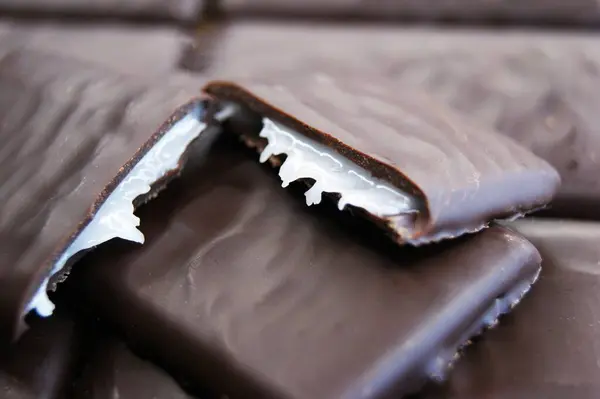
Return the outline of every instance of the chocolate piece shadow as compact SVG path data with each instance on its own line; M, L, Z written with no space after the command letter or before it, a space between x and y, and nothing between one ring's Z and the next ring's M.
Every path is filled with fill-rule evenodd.
M316 212L305 208L299 199L277 187L277 180L224 136L207 154L206 160L188 168L161 196L138 211L147 240L140 248L124 243L104 246L82 260L67 283L80 302L87 302L104 319L116 325L136 351L151 357L191 388L201 383L232 398L382 398L414 391L429 379L443 379L459 348L482 329L495 324L498 317L512 308L526 293L539 272L540 259L535 248L517 234L496 226L478 235L424 248L401 247L384 238L374 226L321 205Z
M226 128L241 136L244 142L261 152L260 162L270 160L275 165L281 165L279 172L284 187L299 178L315 182L305 195L307 205L320 203L323 192L339 195L338 206L340 210L349 205L362 210L364 214L383 228L397 241L417 244L451 238L486 227L494 219L515 218L547 204L558 188L560 181L558 174L550 165L509 139L471 124L421 93L392 90L385 80L370 79L366 82L357 83L322 74L305 74L280 81L276 79L245 83L211 82L204 89L222 101L230 113Z
M153 86L82 63L33 51L10 52L0 60L0 201L0 287L0 342L14 338L23 327L22 318L31 309L42 315L50 315L54 307L45 292L64 279L72 263L82 252L111 239L118 237L142 243L145 238L136 228L140 222L133 214L134 205L151 197L182 169L186 148L205 131L210 104L191 90L165 84Z
M174 380L158 367L136 356L117 338L106 332L93 334L94 343L90 346L85 364L81 374L73 385L73 397L77 399L113 399L117 391L120 398L150 398L191 399L192 397L183 391Z
M63 398L67 391L75 374L83 339L81 330L69 316L63 313L58 312L55 316L49 319L34 318L30 329L22 335L18 341L12 344L0 343L0 397L7 399L26 399L43 398L54 399Z

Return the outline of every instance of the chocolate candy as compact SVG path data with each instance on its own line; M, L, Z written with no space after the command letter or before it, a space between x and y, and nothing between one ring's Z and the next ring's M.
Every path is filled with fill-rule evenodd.
M10 345L6 343L0 344L0 397L6 399L63 398L75 374L82 342L82 331L71 318L63 313L59 313L49 319L35 318L31 323L31 328L20 337L19 341Z
M574 0L567 2L556 0L525 0L517 1L503 0L488 2L477 0L399 0L390 1L330 0L308 0L300 2L292 0L222 0L224 11L237 16L260 16L326 18L368 20L404 20L408 19L425 20L444 20L514 22L591 24L600 21L600 8L597 2L590 0Z
M94 0L0 0L0 11L7 13L16 13L30 15L52 15L82 17L128 17L191 21L196 20L200 15L203 0L171 0L166 2L151 0L122 0L116 1Z
M85 366L73 389L73 397L84 399L114 399L117 392L119 398L129 399L138 398L155 398L186 399L190 398L174 380L158 367L137 357L118 339L108 334L97 334L93 345L88 352Z
M18 48L25 47L58 55L70 57L108 67L120 72L143 77L151 76L163 79L166 74L176 75L173 70L177 63L182 46L189 41L177 27L116 24L63 23L55 22L41 23L37 21L21 21L17 24L0 21L0 39L5 28L3 44L11 43ZM191 82L195 88L202 85L195 76L195 81Z
M210 82L205 90L225 103L233 113L227 128L240 135L246 143L259 149L262 163L270 158L274 164L282 164L279 173L285 187L296 179L308 179L315 182L305 194L307 205L320 203L323 192L334 193L339 196L338 206L341 211L347 204L359 208L400 242L422 243L456 236L482 229L492 219L514 217L543 206L551 199L559 184L559 176L549 165L509 139L470 124L434 101L418 93L399 92L387 89L385 81L371 79L362 85L323 74L313 74L307 76L247 84L243 86L225 82ZM272 157L286 155L285 161Z
M525 220L513 225L521 232L539 249L543 259L543 268L539 281L528 297L514 314L506 318L502 328L489 332L478 342L466 351L464 358L457 366L448 385L432 391L426 398L436 399L455 398L519 398L538 399L571 398L592 399L600 396L600 382L598 378L598 364L600 357L600 325L599 321L600 297L600 225L596 223L546 220Z
M280 190L275 176L265 172L250 154L240 153L238 146L219 141L208 153L207 160L191 166L156 199L138 211L147 243L139 248L125 242L107 244L82 260L67 283L79 296L79 302L89 302L102 318L116 325L132 345L190 384L207 384L214 390L232 397L315 398L345 397L380 398L417 390L427 379L442 379L458 348L518 302L538 275L540 259L535 248L517 234L496 226L478 235L421 248L397 246L364 220L341 213L324 204L311 211L289 190Z
M214 45L218 50L212 58L211 74L234 79L276 76L282 83L295 76L325 72L347 81L367 81L373 77L378 80L385 79L387 85L400 92L415 88L422 89L444 101L468 117L509 136L551 164L561 174L562 184L550 208L543 211L554 216L599 218L600 182L597 178L596 154L600 152L600 135L596 132L600 122L597 110L600 106L600 50L593 35L575 33L506 31L441 29L404 29L396 27L311 25L290 22L273 24L240 23L229 26Z
M152 195L182 168L181 158L187 146L203 132L206 104L199 99L191 100L194 92L167 85L150 89L148 85L83 64L62 58L24 51L10 53L0 60L0 166L0 254L0 342L15 336L22 324L22 316L32 309L43 315L51 314L53 306L46 296L46 289L52 289L57 280L63 279L73 260L83 251L116 237L143 242L143 236L136 228L140 221L132 214L134 204Z

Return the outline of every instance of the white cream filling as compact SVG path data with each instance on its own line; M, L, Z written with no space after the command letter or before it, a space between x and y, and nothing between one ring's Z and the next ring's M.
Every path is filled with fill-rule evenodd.
M350 205L361 208L374 215L381 217L417 212L417 209L411 197L397 188L372 176L369 172L358 166L325 146L305 137L266 118L263 118L263 128L259 135L269 141L260 156L260 162L264 163L273 155L287 154L287 157L279 169L279 175L282 181L282 187L286 187L292 182L298 179L307 178L314 179L315 183L305 194L307 205L320 204L323 192L338 193L341 197L338 203L338 209L343 210L346 205Z
M119 238L143 244L144 236L137 228L141 222L134 214L133 202L138 196L149 193L152 184L165 176L168 172L176 169L182 155L190 143L201 134L206 125L199 120L202 110L199 106L172 126L142 158L131 170L100 207L89 224L81 231L55 264L50 274L43 282L26 308L26 313L34 309L41 316L47 317L51 315L54 309L54 305L47 296L47 289L50 278L64 267L69 258L83 250L91 248L115 238Z

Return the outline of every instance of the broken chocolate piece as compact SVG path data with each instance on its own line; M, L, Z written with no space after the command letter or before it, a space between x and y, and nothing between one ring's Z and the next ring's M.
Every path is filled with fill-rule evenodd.
M279 171L284 186L297 179L308 179L315 182L306 195L308 205L320 202L322 192L334 193L340 196L338 205L341 210L348 204L361 209L373 220L390 232L398 242L421 243L454 237L484 228L491 220L516 217L548 204L559 185L560 180L555 170L545 162L509 139L470 124L420 93L398 92L387 88L385 82L372 80L365 84L338 80L323 74L313 74L286 80L284 85L271 82L250 83L243 86L226 82L211 82L205 90L223 101L234 113L227 127L240 135L248 145L259 147L262 162L274 156L287 155Z
M491 331L467 351L446 385L437 389L433 387L426 399L497 398L525 398L529 399L566 398L592 399L600 397L600 382L597 377L600 341L600 229L599 223L533 219L511 224L538 248L542 256L543 266L539 281L527 299L514 314L506 318L502 328Z
M54 317L47 319L34 318L31 323L31 328L23 334L17 342L10 344L4 342L0 344L0 396L4 399L28 399L41 398L56 399L63 398L76 372L77 362L79 358L82 340L81 330L70 317L62 313L58 313Z
M30 51L9 54L0 61L0 139L3 143L0 152L0 254L0 287L0 337L10 339L16 335L24 315L31 309L42 315L51 314L53 305L45 293L60 279L64 279L73 257L90 248L116 237L143 243L143 235L136 229L140 222L133 214L134 204L153 195L169 180L180 172L186 147L204 131L207 100L195 99L193 91L168 85L153 87L79 62Z
M496 226L478 235L420 248L401 246L381 238L381 232L368 223L325 206L311 212L291 190L279 190L276 178L233 143L218 142L208 153L207 160L193 169L189 167L161 196L138 211L147 243L139 248L124 242L109 243L82 260L67 283L83 302L88 302L102 318L116 325L137 349L191 384L203 383L232 398L381 398L416 390L428 379L442 379L458 348L512 307L525 295L539 271L540 258L535 248L517 234Z
M114 399L117 391L117 398L147 398L192 399L171 377L158 367L149 362L139 358L130 351L123 342L108 334L98 334L93 345L87 355L86 365L74 386L74 398L89 399Z

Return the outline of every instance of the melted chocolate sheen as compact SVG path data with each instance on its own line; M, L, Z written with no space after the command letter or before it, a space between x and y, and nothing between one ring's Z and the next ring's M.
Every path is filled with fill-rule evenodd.
M600 7L595 0L574 0L567 2L559 0L523 0L519 1L501 0L495 1L467 0L307 0L300 2L292 0L223 0L223 10L234 15L251 16L302 17L325 18L349 18L362 20L369 19L385 20L396 19L420 19L429 20L443 19L473 21L488 20L506 22L530 22L571 23L586 24L600 21Z
M424 89L470 118L512 138L551 164L561 174L562 184L550 208L544 213L562 217L600 218L600 181L597 177L597 155L600 151L599 117L600 101L600 50L595 36L584 33L541 32L444 29L426 28L412 29L378 26L349 26L288 23L239 23L228 27L217 44L219 51L212 59L214 72L221 76L240 78L279 76L281 83L294 76L326 72L346 81L367 80L374 76L399 93L413 88Z
M81 63L32 51L10 53L0 60L0 204L0 288L0 342L15 336L20 324L23 309L60 254L68 245L73 234L89 220L93 207L99 205L131 167L164 132L174 111L193 96L193 91L170 87L149 88L145 84Z
M31 328L21 336L19 340L11 345L4 343L0 344L0 397L4 399L26 399L43 398L54 399L62 398L69 386L76 371L75 368L81 345L81 331L70 318L62 314L57 314L51 318L43 320L37 319L31 323Z
M138 248L121 242L105 246L85 259L68 281L103 317L118 326L132 344L192 385L202 383L233 398L387 398L418 389L431 375L430 366L436 358L448 361L459 347L495 300L520 283L529 282L538 270L540 257L532 245L507 229L495 227L480 234L422 250L394 245L359 220L322 206L309 211L300 199L292 196L250 156L238 152L240 148L217 143L205 163L190 168L157 199L139 211L147 243ZM367 235L355 234L365 228Z
M436 389L423 397L429 399L454 399L471 398L558 399L567 398L592 399L600 397L600 381L598 377L598 364L600 357L600 246L600 227L597 223L547 220L527 220L513 225L539 249L543 259L543 269L539 280L529 297L512 316L506 318L503 327L489 333L466 353L463 361L458 364L447 386Z
M222 82L210 82L206 88L207 92L225 100L243 103L251 110L284 124L307 137L327 146L370 172L376 177L384 179L426 202L426 226L407 222L407 215L390 216L382 218L400 240L434 237L438 235L454 236L481 229L492 219L517 216L547 204L559 186L560 180L557 173L547 163L509 139L471 124L456 115L447 108L420 93L412 93L390 89L385 81L372 79L362 83L334 78L325 74L309 74L248 83L243 86ZM260 129L233 128L237 133L257 138Z
M170 376L156 366L135 356L124 344L112 336L105 335L97 338L88 355L88 359L80 377L75 385L73 398L80 399L149 398L180 399L191 399Z

